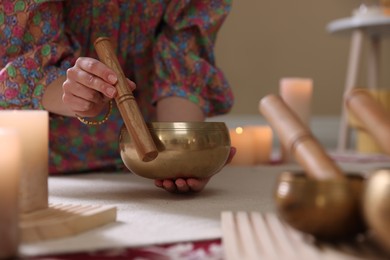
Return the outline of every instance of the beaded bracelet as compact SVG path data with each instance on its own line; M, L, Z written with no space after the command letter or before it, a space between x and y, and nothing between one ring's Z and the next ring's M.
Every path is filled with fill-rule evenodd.
M112 111L112 105L113 107L112 100L110 100L109 103L109 107L107 112L102 120L98 121L90 121L81 117L77 116L77 119L84 124L89 125L100 125L106 122L108 119Z

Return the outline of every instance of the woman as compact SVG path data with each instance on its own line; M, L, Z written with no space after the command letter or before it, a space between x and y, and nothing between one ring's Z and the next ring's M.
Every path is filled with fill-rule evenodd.
M223 74L215 65L213 50L216 35L231 7L230 1L222 0L152 0L81 1L75 0L22 0L16 1L4 0L0 16L0 55L0 109L44 109L50 112L50 174L117 169L123 167L118 151L118 134L123 122L115 105L105 123L97 124L108 107L108 103L117 93L114 86L117 80L116 74L97 59L93 44L94 40L101 36L109 37L114 45L118 58L135 96L146 121L202 121L208 116L227 113L233 104L232 92ZM190 179L156 180L155 185L172 192L201 191L209 179Z

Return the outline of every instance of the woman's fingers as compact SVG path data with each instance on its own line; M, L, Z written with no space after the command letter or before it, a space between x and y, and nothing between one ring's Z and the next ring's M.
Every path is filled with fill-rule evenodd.
M230 150L230 152L226 163L224 164L229 164L232 160L236 153L236 147L231 147Z
M132 81L130 79L126 78L129 86L131 90L131 91L135 90L136 86L136 84Z
M209 182L210 178L210 177L208 178L200 179L190 178L186 180L186 182L190 190L194 192L199 192L203 190L208 182Z
M108 97L108 98L112 98L116 96L117 91L115 87L106 81L99 77L95 75L85 71L77 67L73 67L67 70L67 81L72 84L72 94L76 94L75 91L77 91L77 85L73 84L76 83L88 89L94 90ZM90 100L94 98L94 96L80 96L87 100ZM91 92L83 92L83 94L88 94Z
M114 71L101 62L95 59L87 57L82 57L78 58L75 65L85 71L98 77L111 84L112 85L116 83L117 79L117 77Z
M98 60L86 57L79 57L76 62L75 65L67 70L67 77L62 86L63 88L63 101L76 115L87 117L93 117L99 114L106 105L109 100L116 97L117 93L117 89L114 85L117 83L118 79L114 71ZM131 90L135 89L135 83L128 79L126 80Z
M162 188L172 193L175 193L176 191L177 190L175 185L173 181L171 180L162 180L161 183L161 188Z
M93 89L91 89L77 82L66 80L63 84L63 92L69 95L70 96L78 97L80 99L87 101L86 104L89 100L89 103L93 103L97 104L102 102L104 100L103 95L99 92ZM86 111L89 108L85 108Z
M99 114L107 104L108 100L115 97L117 91L113 84L115 84L117 80L115 73L105 65L99 61L88 57L79 57L77 60L75 65L67 70L67 77L62 86L63 88L63 102L68 105L73 112L79 116L88 117L93 117Z
M210 179L210 178L199 179L193 178L183 179L185 178L179 178L175 180L155 180L155 185L160 188L162 188L169 192L174 193L181 193L198 192L202 191Z
M117 93L116 89L113 85L118 81L117 77L114 71L113 71L100 61L90 58L86 57L82 57L77 59L75 66L67 70L67 78L71 80L79 83L87 87L95 90L101 93L109 98L114 98ZM127 81L131 90L135 90L135 83L128 79Z
M74 115L85 117L93 117L101 113L101 112L107 105L108 101L103 99L100 103L94 103L81 98L80 97L69 94L65 95L65 93L62 98L64 103L68 105L71 110L73 111Z
M178 192L182 193L186 193L190 191L191 190L185 179L179 178L180 179L176 179L175 182L176 190L177 188Z

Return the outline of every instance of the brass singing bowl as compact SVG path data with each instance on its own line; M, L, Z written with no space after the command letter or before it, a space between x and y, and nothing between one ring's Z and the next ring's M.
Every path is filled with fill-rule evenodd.
M155 179L199 178L206 178L211 176L218 172L226 163L230 152L230 138L228 129L224 122L153 122L151 123L146 123L158 150L158 154L157 158L149 162L143 162L138 156L133 142L126 128L122 126L119 139L121 157L126 167L135 174L146 178Z
M365 231L366 227L363 219L361 203L364 186L364 178L357 174L347 174L345 179L317 180L309 178L302 172L282 172L279 177L274 194L276 202L276 211L281 218L292 227L321 239L340 239L352 236Z
M390 252L390 169L379 169L381 170L376 170L371 173L366 183L363 199L363 204L364 214L367 221L368 226L372 229L377 239L383 246L386 249Z

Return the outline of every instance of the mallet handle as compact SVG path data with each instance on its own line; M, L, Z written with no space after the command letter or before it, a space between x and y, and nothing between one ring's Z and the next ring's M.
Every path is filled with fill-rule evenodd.
M129 88L127 80L121 67L109 39L105 37L100 37L94 42L95 48L100 60L117 73L118 81L115 86L118 93L115 98L117 106L124 121L124 123L129 133L135 144L137 152L141 160L146 162L154 160L158 156L158 151L145 122L130 88Z

